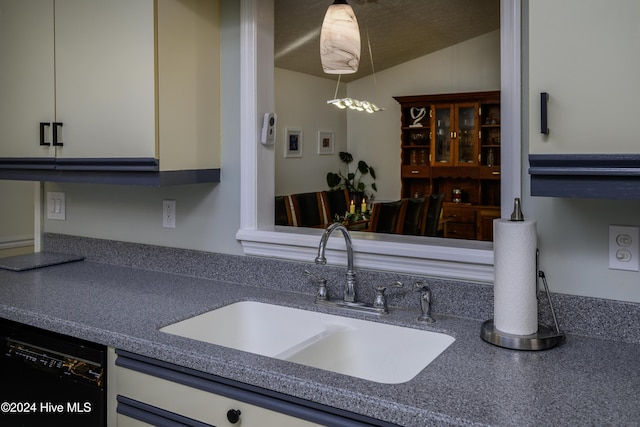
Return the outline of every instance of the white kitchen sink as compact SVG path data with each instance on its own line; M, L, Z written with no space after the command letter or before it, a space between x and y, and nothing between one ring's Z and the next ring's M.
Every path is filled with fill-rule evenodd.
M356 319L252 301L242 301L163 327L159 331L236 349L382 383L400 383L409 381L446 349L456 339L445 334Z

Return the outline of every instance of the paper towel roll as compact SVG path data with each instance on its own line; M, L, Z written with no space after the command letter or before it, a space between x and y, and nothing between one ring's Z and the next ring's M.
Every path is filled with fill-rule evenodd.
M537 239L536 234L536 222L531 220L519 221L511 221L504 219L495 219L494 224L494 262L495 270L494 293L494 324L496 329L505 333L516 335L529 335L537 332L538 326L536 286L537 281L536 260Z

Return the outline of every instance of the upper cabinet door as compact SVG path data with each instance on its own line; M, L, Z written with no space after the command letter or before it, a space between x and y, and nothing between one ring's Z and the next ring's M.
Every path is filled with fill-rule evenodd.
M442 105L436 105L432 114L431 125L433 141L432 144L432 164L435 166L449 166L453 164L453 148L452 143L454 139L454 120L455 116L452 104L446 104Z
M75 171L96 172L97 181L104 172L161 172L188 171L171 182L206 182L219 180L221 127L220 122L220 39L219 2L215 0L0 0L0 170L4 171L3 179L62 180L83 180ZM38 174L22 172L29 169L38 170ZM114 182L130 182L114 176Z
M40 122L52 123L55 112L54 85L54 37L53 0L43 0L36 2L20 0L1 0L0 8L0 157L54 157L56 151L49 145L40 145ZM50 142L50 127L44 127L46 139Z
M444 104L435 106L432 121L432 127L435 131L432 153L433 166L478 166L478 132L479 128L478 103L460 103L458 104Z
M637 53L640 40L640 2L632 0L591 1L577 0L537 0L528 2L529 26L529 143L530 154L575 154L640 153L638 117L638 103L640 99L640 57ZM549 93L547 106L549 135L541 133L541 92Z
M55 121L63 124L60 137L64 145L58 149L57 157L72 158L89 158L156 157L155 81L154 0L120 0L98 1L74 0L55 0L55 42L56 112Z
M456 127L457 129L455 134L457 143L456 152L456 165L463 166L476 166L478 163L478 124L479 120L478 111L479 109L478 104L471 103L469 104L460 104L456 105Z

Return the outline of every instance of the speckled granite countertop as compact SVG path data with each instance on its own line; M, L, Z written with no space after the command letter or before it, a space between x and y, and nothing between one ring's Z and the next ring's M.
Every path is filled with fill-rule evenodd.
M636 425L640 422L640 345L573 335L562 346L544 352L518 352L492 346L479 338L480 321L436 314L436 323L426 327L415 322L417 310L395 309L383 321L449 333L457 340L430 365L409 382L392 385L376 383L191 340L158 332L160 327L239 300L254 300L316 310L309 295L234 283L85 261L24 272L0 271L0 317L71 335L150 357L406 426L447 425Z

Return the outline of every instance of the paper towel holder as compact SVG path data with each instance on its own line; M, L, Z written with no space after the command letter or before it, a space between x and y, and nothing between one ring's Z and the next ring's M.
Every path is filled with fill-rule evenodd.
M560 344L565 341L565 334L561 332L559 326L551 298L551 296L544 272L538 268L539 250L536 250L536 290L539 288L538 279L542 279L544 287L554 322L555 329L538 322L538 329L536 333L528 335L516 335L503 332L495 328L494 319L489 319L482 324L481 331L481 338L485 341L500 347L517 350L529 350L536 351L550 349Z

